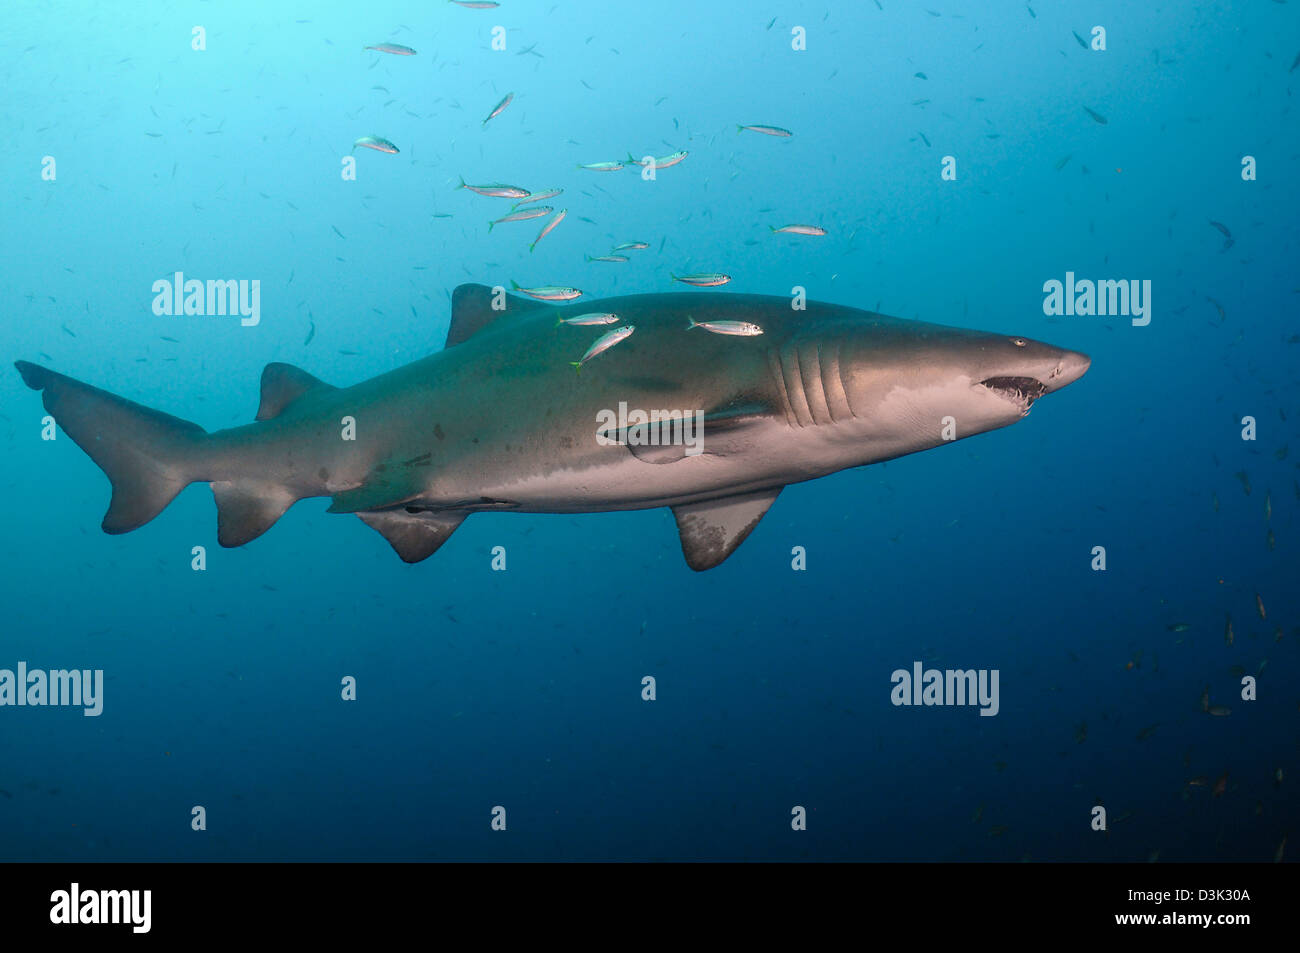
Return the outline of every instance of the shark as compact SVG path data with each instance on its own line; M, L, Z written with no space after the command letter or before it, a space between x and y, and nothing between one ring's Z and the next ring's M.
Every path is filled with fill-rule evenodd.
M687 565L698 572L719 566L749 536L785 486L908 455L1023 420L1038 399L1079 379L1090 366L1089 356L1023 337L907 320L836 304L807 301L797 310L790 298L709 292L639 294L557 306L474 283L455 288L445 348L352 386L336 387L289 363L270 363L262 373L259 406L252 423L215 432L24 360L15 366L62 430L104 471L113 488L102 530L120 535L150 522L190 483L207 482L215 495L218 543L237 548L264 534L298 499L329 497L328 513L354 514L384 537L404 562L416 563L435 553L469 515L482 512L575 513L671 508ZM634 333L575 370L576 361L604 329L562 322L585 313L609 312ZM626 405L672 424L649 434L642 417L624 414L611 425L611 409ZM694 421L700 425L695 445L671 437ZM739 324L753 325L746 334L711 332Z

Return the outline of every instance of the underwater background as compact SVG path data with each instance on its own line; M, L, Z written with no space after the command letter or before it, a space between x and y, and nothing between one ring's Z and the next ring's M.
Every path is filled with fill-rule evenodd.
M1300 3L833 2L504 2L492 10L445 2L9 3L0 25L0 295L4 357L32 361L214 430L253 420L263 365L284 360L337 385L353 384L441 348L455 285L577 285L589 298L680 289L671 273L727 272L729 293L792 294L909 318L1032 337L1091 355L1091 371L1014 426L915 455L789 487L737 554L709 573L687 569L668 510L570 516L476 514L428 561L407 566L359 519L324 515L328 499L304 500L247 547L220 549L211 492L194 484L150 524L124 537L100 532L110 484L65 434L42 440L42 403L7 364L0 372L1 667L103 669L104 711L0 706L0 858L7 860L585 860L1268 861L1296 856L1300 741L1300 436L1298 232ZM1000 671L1000 711L891 705L891 672L925 666ZM153 314L154 281L186 277L260 280L261 319ZM1151 281L1151 320L1044 314L1044 284L1078 277ZM487 226L513 203L456 188L460 181L562 187L567 220L529 251L543 220ZM653 180L577 165L688 151ZM632 239L649 243L623 263L586 262ZM824 237L772 233L789 222L824 226ZM367 134L393 142L397 155L351 145ZM362 50L383 42L415 48L415 56ZM207 570L191 570L193 546L207 547ZM357 701L340 700L343 677L357 679ZM494 546L507 549L508 570L491 570ZM193 806L206 808L207 830L191 830Z

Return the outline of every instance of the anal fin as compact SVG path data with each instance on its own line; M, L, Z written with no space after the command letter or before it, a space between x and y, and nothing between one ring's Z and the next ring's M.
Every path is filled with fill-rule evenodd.
M725 561L750 534L784 487L775 488L696 503L680 505L672 507L679 531L683 555L691 569L701 571L713 568Z
M405 562L416 563L431 556L452 534L464 520L467 514L460 512L449 512L410 514L402 510L358 512L359 519L382 535Z

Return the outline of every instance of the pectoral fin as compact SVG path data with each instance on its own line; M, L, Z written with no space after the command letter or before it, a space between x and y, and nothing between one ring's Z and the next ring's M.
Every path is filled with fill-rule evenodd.
M672 507L679 531L683 555L691 569L701 571L716 567L728 558L753 530L784 487L778 487L752 493Z

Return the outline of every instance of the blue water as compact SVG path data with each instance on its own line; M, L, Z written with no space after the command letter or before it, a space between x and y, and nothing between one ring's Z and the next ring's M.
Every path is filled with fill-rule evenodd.
M674 290L669 273L726 271L729 291L809 297L923 320L1031 337L1091 354L1092 370L1011 427L909 457L789 487L736 555L710 573L687 570L667 510L577 516L475 515L430 560L408 567L367 526L306 499L246 548L218 548L211 492L191 485L159 518L127 536L100 533L109 482L67 435L41 440L41 402L11 370L0 373L1 667L103 669L105 710L0 707L0 856L4 859L493 859L1272 860L1284 836L1297 837L1300 475L1296 252L1300 3L1050 3L904 2L524 3L477 12L446 3L168 3L14 3L0 22L0 292L5 357L38 363L215 430L253 419L263 365L284 360L346 386L441 348L456 284L576 284L590 297ZM1152 321L1043 314L1043 283L1066 275L1152 281ZM1000 709L892 706L890 674L913 665L1000 671ZM261 281L261 319L154 315L152 284L174 274ZM544 220L486 228L511 205L454 188L465 180L563 187L568 220L528 252ZM690 151L656 178L576 170L576 163ZM399 155L357 149L355 182L340 175L356 137L389 138ZM651 243L623 265L583 262L629 239ZM826 238L772 235L768 225L822 224ZM378 41L414 46L415 57L361 51ZM791 129L788 139L735 130L754 122ZM1241 700L1242 676L1258 674L1258 700ZM1075 40L1105 26L1105 52ZM510 91L516 99L486 126L481 119ZM491 571L492 547L506 547L508 570ZM207 547L207 571L191 570L193 546ZM1096 804L1108 811L1107 832L1089 828ZM1242 181L1242 156L1255 156L1259 178ZM357 701L340 700L344 676L358 680ZM1230 716L1202 712L1203 687ZM642 676L657 679L657 700L641 700ZM942 157L956 158L956 181L940 179ZM807 570L791 569L793 546L807 548ZM1090 569L1094 546L1106 547L1107 570ZM193 806L206 808L207 830L191 830Z

